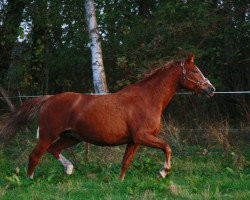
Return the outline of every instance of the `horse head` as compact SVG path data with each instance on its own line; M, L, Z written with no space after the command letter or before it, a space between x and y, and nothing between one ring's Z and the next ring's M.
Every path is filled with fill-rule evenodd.
M199 93L203 93L208 97L209 97L213 96L215 91L215 87L212 85L208 79L204 77L204 76L197 66L194 63L194 56L191 52L185 62L181 62L182 71L181 86L189 90Z

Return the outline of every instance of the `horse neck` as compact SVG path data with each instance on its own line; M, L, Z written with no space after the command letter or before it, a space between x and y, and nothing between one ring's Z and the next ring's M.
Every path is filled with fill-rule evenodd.
M157 109L162 113L179 88L179 81L181 77L181 68L178 66L173 66L173 67L166 69L160 69L153 75L149 78L144 81L144 84L141 84L141 85L150 96L150 100Z

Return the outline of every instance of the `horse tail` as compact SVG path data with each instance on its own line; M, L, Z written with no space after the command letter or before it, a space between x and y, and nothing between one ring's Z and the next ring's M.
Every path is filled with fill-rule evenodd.
M48 95L44 96L40 96L36 98L29 100L25 101L20 107L15 108L13 112L7 114L1 117L0 122L0 141L3 142L9 142L13 137L17 135L18 131L24 127L37 116L37 114L44 103L44 102L51 96Z

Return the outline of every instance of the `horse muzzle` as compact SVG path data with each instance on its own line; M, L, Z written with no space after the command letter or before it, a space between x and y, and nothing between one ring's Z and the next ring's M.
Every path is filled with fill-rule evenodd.
M212 97L213 96L215 91L215 87L213 87L213 86L209 84L203 91L204 94L208 97Z

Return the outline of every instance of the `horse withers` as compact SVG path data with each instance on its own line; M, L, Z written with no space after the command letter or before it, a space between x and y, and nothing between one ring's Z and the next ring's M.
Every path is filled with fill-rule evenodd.
M10 140L23 127L38 114L39 120L39 138L38 143L30 155L27 175L31 178L33 178L35 168L42 155L46 152L50 153L64 165L66 174L71 174L73 170L73 165L61 153L61 151L83 141L97 145L107 146L111 146L127 144L126 150L123 158L120 179L123 180L127 169L133 157L140 145L161 149L165 155L165 162L163 168L158 174L164 178L171 169L171 150L168 144L163 140L156 137L160 130L161 117L164 110L174 95L181 87L199 93L203 93L209 97L213 96L215 89L194 63L194 57L191 53L186 60L166 63L161 67L155 69L152 73L142 80L134 84L128 85L116 93L103 95L88 95L79 93L67 92L51 96L41 96L24 102L21 106L11 113L6 115L1 121L2 127L0 131L0 139L4 141Z

